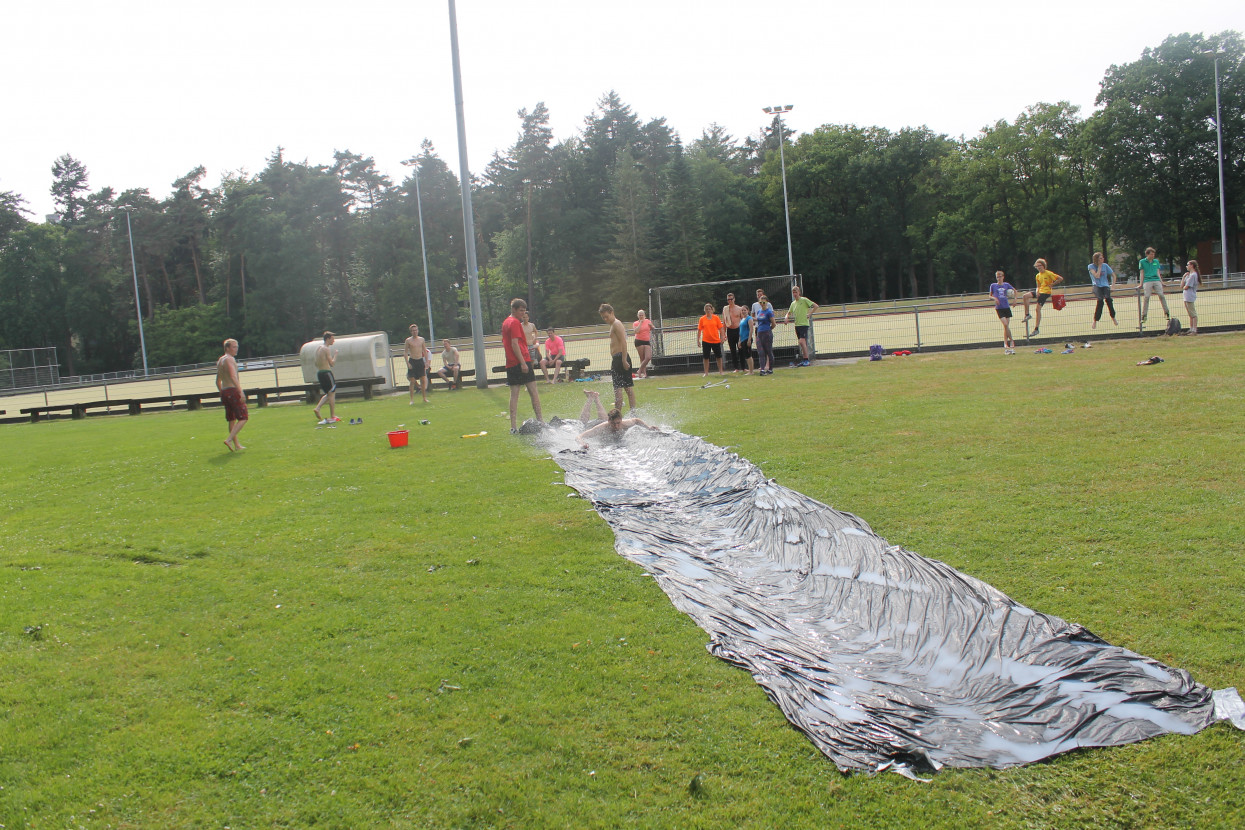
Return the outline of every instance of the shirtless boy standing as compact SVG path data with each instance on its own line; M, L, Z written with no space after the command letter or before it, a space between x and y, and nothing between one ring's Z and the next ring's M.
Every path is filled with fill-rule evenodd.
M341 418L335 417L335 396L336 384L332 369L335 364L337 350L331 348L335 340L335 335L331 331L326 331L323 336L323 344L317 348L315 355L315 363L317 370L317 379L324 394L314 409L315 417L321 425L325 425L339 422ZM330 409L329 418L321 419L321 409L326 401Z
M744 368L744 357L739 348L740 338L740 325L741 321L747 313L747 309L737 304L733 293L728 293L722 313L722 318L726 326L727 334L727 342L730 353L733 368L732 373L736 373Z
M249 418L245 397L242 392L237 371L236 355L238 350L238 342L231 338L224 341L224 353L217 363L216 385L224 406L229 432L224 444L231 452L245 449L237 440L238 434L246 424Z
M419 386L423 402L427 404L427 366L425 360L426 346L425 339L420 336L418 324L411 324L409 328L410 336L405 340L404 353L407 364L407 374L410 398L409 405L413 405L416 385Z
M615 408L621 411L624 390L625 390L630 410L634 410L636 403L631 364L626 345L626 336L624 324L617 319L611 304L601 304L599 308L600 315L610 328L611 371L615 396Z

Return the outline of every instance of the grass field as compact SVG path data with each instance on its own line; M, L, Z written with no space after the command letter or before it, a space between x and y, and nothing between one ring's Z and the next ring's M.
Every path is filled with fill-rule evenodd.
M748 675L709 656L705 634L675 610L650 578L615 554L606 524L562 486L554 462L507 432L506 389L435 394L430 405L409 407L404 396L344 403L338 414L365 424L316 430L307 405L253 409L241 454L227 453L220 410L0 426L6 457L0 481L0 823L4 827L692 827L1103 827L1245 827L1245 734L1221 723L1197 735L1075 753L1012 771L942 771L927 785L892 776L842 775L787 723ZM638 385L642 416L736 449L781 483L864 518L885 538L983 579L1033 608L1080 623L1107 640L1187 670L1210 687L1245 686L1245 335L1110 342L1066 356L977 350L801 370L733 380L729 389L657 390L692 380L655 378ZM578 413L583 385L542 386L546 415ZM383 432L402 422L412 429L412 447L391 451ZM1154 353L1166 363L1134 366Z

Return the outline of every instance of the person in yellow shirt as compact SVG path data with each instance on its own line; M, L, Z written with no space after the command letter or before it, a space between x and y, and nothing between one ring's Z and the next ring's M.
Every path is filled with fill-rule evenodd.
M1047 269L1047 263L1045 259L1039 258L1034 262L1034 267L1038 272L1036 276L1037 287L1035 291L1026 292L1023 296L1025 315L1023 322L1027 322L1031 318L1030 311L1030 301L1036 298L1037 304L1035 325L1029 337L1039 336L1039 332L1042 313L1042 306L1051 299L1053 286L1063 281L1063 277Z

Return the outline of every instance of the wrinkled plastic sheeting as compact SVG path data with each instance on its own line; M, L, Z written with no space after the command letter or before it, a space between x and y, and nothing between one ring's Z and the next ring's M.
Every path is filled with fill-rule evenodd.
M576 425L546 430L539 439L565 471L565 482L590 501L615 532L617 552L647 569L674 604L710 634L709 652L748 670L791 722L843 771L892 769L906 775L945 766L1004 768L1028 763L1077 748L1126 744L1166 733L1192 734L1223 718L1245 729L1241 699L1233 688L1214 693L1184 672L1107 643L1078 625L1026 608L980 580L887 542L858 517L838 511L767 479L758 468L736 455L692 436L632 429L618 442L580 451L573 439Z

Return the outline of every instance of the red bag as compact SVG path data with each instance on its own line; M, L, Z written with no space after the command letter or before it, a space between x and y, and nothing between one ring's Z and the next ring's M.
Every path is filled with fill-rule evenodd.
M1057 310L1062 310L1066 305L1066 299L1064 294L1053 294L1051 302L1054 309Z

